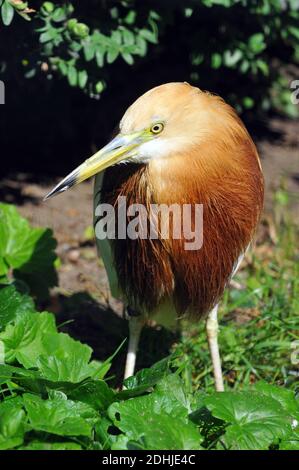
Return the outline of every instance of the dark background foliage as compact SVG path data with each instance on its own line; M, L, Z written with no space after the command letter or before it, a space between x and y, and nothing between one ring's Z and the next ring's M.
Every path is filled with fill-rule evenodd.
M153 86L169 81L186 81L221 95L233 104L255 131L265 128L268 113L278 112L295 116L298 111L290 102L290 82L296 75L295 65L299 58L299 4L297 0L282 1L232 0L166 0L162 1L126 0L122 1L106 0L43 2L36 1L4 0L1 7L2 21L0 25L0 77L6 85L6 105L1 107L1 141L2 171L31 171L36 173L63 174L91 153L93 149L106 141L127 106L139 95Z

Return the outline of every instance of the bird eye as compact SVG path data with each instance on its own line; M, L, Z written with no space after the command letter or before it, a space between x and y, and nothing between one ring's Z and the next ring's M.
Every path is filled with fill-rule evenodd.
M162 132L164 128L164 125L161 123L158 123L154 124L151 128L151 132L154 134L158 134Z

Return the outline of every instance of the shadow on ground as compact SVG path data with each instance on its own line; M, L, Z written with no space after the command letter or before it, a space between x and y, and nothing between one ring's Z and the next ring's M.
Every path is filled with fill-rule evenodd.
M78 292L68 297L60 294L52 299L52 306L49 308L56 314L59 330L70 334L73 338L78 340L91 346L94 352L93 358L102 362L115 352L124 339L128 338L128 320L119 317L114 310L106 305L99 303L90 295L86 292ZM146 326L143 330L141 338L136 370L149 367L170 353L171 346L179 339L179 333L173 333L161 327L150 327ZM125 363L127 345L127 341L113 361L112 367L108 374L114 386L121 386Z

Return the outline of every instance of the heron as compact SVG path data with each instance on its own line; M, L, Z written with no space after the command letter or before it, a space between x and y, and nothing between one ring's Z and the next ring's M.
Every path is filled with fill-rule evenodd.
M257 149L245 126L232 107L217 95L200 89L185 82L172 82L152 88L140 97L125 111L116 134L110 142L70 173L46 195L46 200L95 175L94 196L94 222L103 221L103 212L96 210L104 205L119 210L124 199L130 207L138 205L145 208L141 223L156 221L155 237L143 236L129 237L122 230L122 236L95 238L107 272L112 295L123 300L129 319L129 339L125 370L125 378L134 374L139 339L142 329L148 318L152 318L163 325L171 324L179 318L185 318L195 322L205 320L216 391L224 390L218 339L218 306L224 291L240 264L253 239L262 212L264 193L264 179ZM182 231L179 236L174 236L174 231L169 229L169 236L162 237L161 213L152 210L162 205L166 208L191 206L189 224L195 236L197 231L195 206L201 207L202 241L195 249L188 249L189 235ZM113 224L125 229L132 221L133 212L127 212L121 222L113 218ZM182 216L174 222L174 214L169 212L169 226L182 225ZM148 230L142 230L143 234L148 235Z

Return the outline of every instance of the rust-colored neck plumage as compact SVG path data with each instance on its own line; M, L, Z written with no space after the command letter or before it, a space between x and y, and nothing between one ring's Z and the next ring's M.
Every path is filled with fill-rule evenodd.
M221 296L240 255L244 253L252 238L261 213L263 202L263 179L256 149L246 130L229 106L217 97L210 97L213 106L217 109L217 121L208 133L202 137L199 145L192 141L184 153L175 153L164 159L154 159L147 165L134 164L112 167L105 172L103 183L101 201L117 205L118 196L126 196L128 205L132 203L141 203L149 209L151 203L164 204L203 204L203 244L201 249L188 251L184 247L184 239L174 239L114 240L113 245L114 258L120 286L131 306L150 312L156 308L162 300L168 297L173 299L178 315L187 314L198 318L208 313Z

